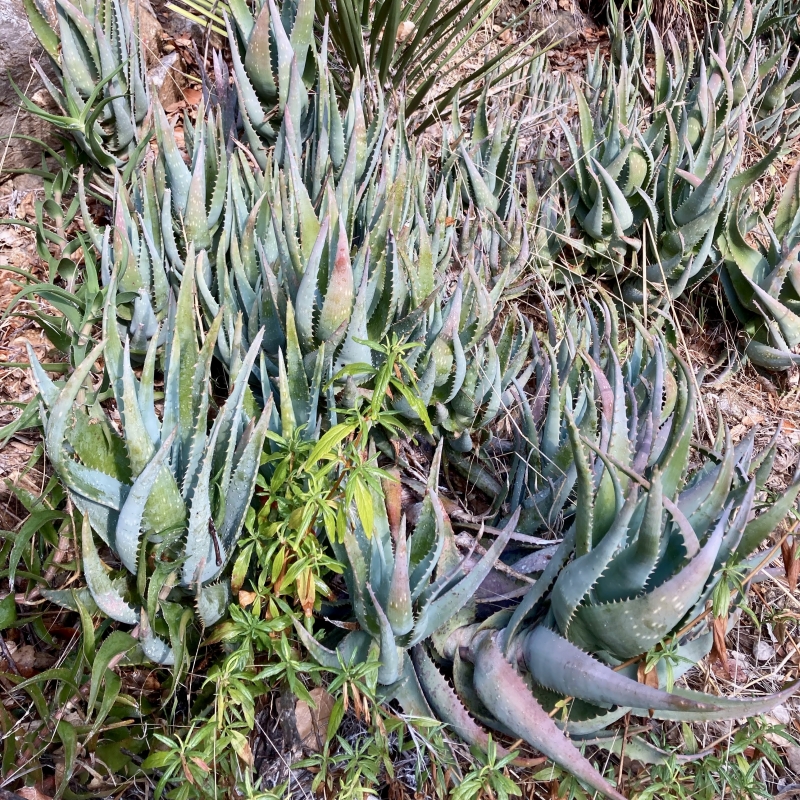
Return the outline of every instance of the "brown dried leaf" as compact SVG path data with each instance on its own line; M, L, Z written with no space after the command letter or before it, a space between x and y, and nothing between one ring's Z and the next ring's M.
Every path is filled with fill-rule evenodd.
M402 43L408 40L416 31L416 27L414 23L408 20L407 20L400 23L397 30L396 40L398 43Z
M197 756L191 756L190 759L202 770L206 773L210 773L211 769L207 763L204 760Z
M729 680L731 676L728 664L728 657L727 648L725 640L727 633L727 620L723 617L714 617L712 628L713 634L713 644L710 656L710 661L712 665L717 662L721 665L722 671Z
M316 707L312 709L306 701L298 700L295 707L295 718L297 731L304 746L315 751L319 750L320 744L324 742L330 715L335 702L333 697L322 688L318 687L311 690L310 693Z
M189 768L184 756L181 754L181 760L183 772L185 776L191 785L195 785L195 780Z
M24 787L16 791L18 795L26 800L53 800L50 796L43 793L36 787Z
M660 689L656 668L646 672L646 667L644 663L640 661L637 671L637 680L641 683L656 689Z
M797 543L793 537L789 537L781 546L782 556L787 582L789 589L793 594L796 590L800 572L800 561L797 557Z
M399 475L396 470L391 470L392 479L387 478L382 480L382 486L386 500L386 509L391 532L395 542L399 530L402 513L402 487L399 479Z
M256 592L251 592L243 590L238 591L238 600L239 604L242 608L246 608L254 602L257 596Z

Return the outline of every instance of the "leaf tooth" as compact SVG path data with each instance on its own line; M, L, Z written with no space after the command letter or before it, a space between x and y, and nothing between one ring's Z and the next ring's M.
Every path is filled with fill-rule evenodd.
M488 735L476 722L430 656L421 644L415 646L410 653L419 680L427 699L442 721L446 722L464 741L471 745L477 745L485 750L488 744ZM503 747L497 747L500 756L504 756L508 753Z

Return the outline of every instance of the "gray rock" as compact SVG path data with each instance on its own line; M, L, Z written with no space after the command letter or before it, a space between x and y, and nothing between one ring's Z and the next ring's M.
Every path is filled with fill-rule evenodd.
M561 48L566 48L579 42L583 31L592 30L596 27L593 22L578 9L574 7L569 10L557 7L553 10L543 9L531 13L530 21L533 29L546 31L537 43L544 45L555 43Z
M177 51L173 51L164 56L148 73L148 80L152 91L156 92L163 107L167 108L182 99L182 91L186 84L184 77L183 64Z
M163 34L163 29L149 0L128 0L128 7L132 18L134 17L137 4L139 8L139 39L145 56L147 69L153 69L160 63Z
M21 0L0 0L0 77L0 150L0 163L4 169L16 169L34 166L40 163L41 159L39 148L29 142L7 138L11 133L32 136L52 143L56 141L53 129L48 124L29 112L21 110L19 98L8 78L9 74L13 80L28 97L36 97L42 104L47 102L40 91L43 87L39 77L32 67L32 59L39 60L43 66L47 66L48 58L30 26Z

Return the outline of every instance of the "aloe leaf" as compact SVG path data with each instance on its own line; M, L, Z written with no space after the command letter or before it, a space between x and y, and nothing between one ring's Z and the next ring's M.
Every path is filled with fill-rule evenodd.
M140 613L141 615L139 631L139 640L145 656L155 663L165 666L170 666L175 664L175 654L169 644L164 641L153 633L145 610L141 609Z
M227 14L224 13L226 28L231 46L231 59L233 64L235 81L241 104L243 116L250 124L256 133L265 133L270 126L266 121L263 108L249 77L248 72L243 64ZM267 69L271 69L269 60L267 62Z
M411 651L411 657L421 686L426 697L437 717L448 725L458 736L471 745L477 745L485 750L488 743L488 735L472 718L451 686L440 672L422 645L416 645ZM507 754L503 747L498 747L498 752L501 756Z
M219 531L220 540L228 558L233 552L233 548L243 526L246 513L252 499L265 437L271 419L274 399L270 396L250 437L240 454L227 485L223 485L225 500L225 516Z
M319 268L324 249L327 243L330 220L328 215L323 220L314 245L306 263L305 270L295 297L295 306L297 331L302 349L306 352L314 349L313 320L318 284Z
M735 469L734 452L731 442L729 429L725 425L725 433L724 454L722 463L716 474L716 479L710 491L704 500L690 513L679 504L679 508L688 516L689 523L695 531L706 531L718 517L728 497Z
M742 560L752 553L777 526L785 517L788 512L793 506L800 490L800 480L795 479L793 483L786 489L768 509L747 524L742 535L741 541L735 553L734 560Z
M666 692L638 682L620 674L577 647L542 624L537 626L526 635L523 650L526 665L535 681L544 687L568 697L576 697L603 707L616 706L703 712L718 710L712 696L705 696L705 701L693 700Z
M200 585L218 572L221 565L217 563L217 555L209 528L209 522L212 518L210 479L213 453L220 427L218 418L212 429L207 448L201 463L197 481L190 505L186 541L184 548L184 562L182 570L182 585L186 587ZM226 555L221 553L219 561Z
M400 660L394 635L388 619L377 599L371 585L367 581L366 588L377 616L381 646L380 653L381 660L378 672L378 682L384 685L389 685L396 682L400 677Z
M182 493L184 500L190 501L193 493L198 469L207 442L207 421L212 358L222 322L222 312L218 312L205 337L195 368L192 386L192 398L196 408L194 414L195 421L188 445L189 454L183 478Z
M642 592L655 568L660 554L660 545L663 527L664 504L661 477L657 467L652 474L642 521L635 540L613 558L601 583L597 588L597 596L603 602L631 598Z
M397 532L394 559L394 566L388 593L387 614L394 634L399 636L409 633L412 629L414 624L409 576L409 560L406 533L406 521L403 515Z
M67 457L64 452L64 443L69 440L68 428L77 396L96 361L106 344L102 340L87 356L75 370L50 410L46 426L46 444L48 456L53 466L70 489L93 503L114 510L119 510L124 499L125 487L117 478ZM74 413L81 414L79 409Z
M267 0L270 13L270 19L271 33L277 49L278 75L277 85L280 112L283 112L288 98L291 67L292 62L295 57L291 43L282 22L280 13L274 0Z
M140 536L145 506L162 471L163 464L169 455L176 433L174 429L166 438L159 449L135 480L120 511L115 532L115 548L123 564L131 574L137 575L137 564L140 548ZM158 529L155 533L162 533Z
M555 583L551 599L551 606L560 630L567 636L570 632L570 626L581 603L606 570L613 556L623 543L636 505L638 494L635 489L631 489L619 514L609 530L592 550L576 559L564 568Z
M349 665L362 662L366 659L368 647L371 641L370 635L363 631L353 631L347 634L335 650L330 650L319 643L305 628L297 619L293 618L292 621L298 637L317 663L330 670L337 670L341 668L342 664Z
M303 425L309 422L309 387L304 365L302 353L298 339L295 322L295 315L291 300L287 299L285 328L286 332L286 365L288 385L294 412L295 420L298 425Z
M146 427L140 411L133 372L130 361L130 345L127 339L124 348L122 383L122 395L117 397L126 445L130 460L133 475L137 476L142 471L153 455L155 448Z
M293 406L288 381L285 364L282 352L279 349L278 358L278 363L279 371L278 380L280 411L281 429L282 436L286 438L292 434L296 427Z
M500 723L589 786L612 800L626 800L623 796L597 772L591 764L575 747L533 697L521 676L505 658L497 644L495 633L485 632L473 648L474 678L476 692L483 703Z
M496 212L499 204L497 199L487 186L484 180L463 144L459 145L459 153L467 171L468 181L477 207L481 208L485 208Z
M231 599L227 581L200 587L196 597L196 608L197 614L204 627L211 627L225 615ZM183 618L186 619L186 611Z
M363 270L361 281L350 318L345 339L337 355L336 362L334 368L334 375L350 365L363 363L368 365L372 364L372 349L365 343L369 338L367 326L367 309L368 269ZM361 375L354 375L354 380L358 381ZM366 371L363 376L367 376Z
M84 576L93 598L99 609L110 618L129 625L136 625L139 620L139 613L126 602L114 587L101 561L94 542L88 516L84 516L81 535Z
M618 658L625 659L648 651L669 634L697 601L713 568L722 540L724 529L724 523L718 525L698 554L676 575L657 587L638 597L615 603L583 605L576 611L570 627L570 640L586 649L597 650L604 649Z
M59 395L59 390L49 377L39 361L30 343L26 341L26 348L35 384L38 390L41 400L47 408L51 407L57 402ZM47 420L42 420L45 425Z
M169 186L175 211L182 214L186 208L191 180L191 172L185 163L175 141L174 134L159 100L156 98L154 102L154 112L153 116L159 149L163 154L169 178Z
M191 177L186 204L183 215L183 223L187 240L192 242L197 250L207 249L211 246L210 229L206 208L207 198L206 175L206 151L205 138L202 125L200 128L199 141L195 143L194 156L194 166Z
M672 498L682 486L689 459L691 439L696 412L696 394L694 377L685 363L673 352L680 371L679 381L678 410L680 417L673 430L667 450L667 456L662 460L661 467L664 495Z
M473 597L478 588L491 571L514 531L519 519L520 510L517 509L480 561L456 585L443 595L433 600L421 611L413 632L409 647L417 644L429 636L465 606Z
M685 711L659 711L657 715L659 719L693 722L721 721L735 719L744 719L767 713L793 696L799 690L797 681L790 683L779 692L763 697L739 700L725 697L714 697L714 702L723 708L718 711L697 712ZM675 694L694 700L700 697L707 697L702 693L676 686L674 690ZM633 709L633 713L646 717L648 712L642 709Z
M57 60L59 52L59 38L44 15L39 9L38 5L35 0L23 0L23 5L28 19L34 32L47 53L52 59Z
M314 41L313 28L315 9L314 0L299 0L297 4L294 21L290 37L290 41L296 57L298 73L302 76L305 72L306 62L310 50L313 54Z
M354 281L349 252L349 247L343 221L340 217L339 223L338 242L336 247L334 263L316 331L317 339L323 342L331 338L335 330L350 318L354 299Z
M264 3L257 16L248 41L244 64L245 71L256 91L264 101L271 103L277 99L277 88L272 71L270 9L269 4ZM237 47L236 41L230 40L232 33L229 28L229 38L232 49Z

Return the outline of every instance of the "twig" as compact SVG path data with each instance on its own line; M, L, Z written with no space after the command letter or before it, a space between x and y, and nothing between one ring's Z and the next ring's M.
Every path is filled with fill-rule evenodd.
M458 545L462 547L467 548L472 552L476 552L480 555L485 555L487 551L475 538L466 533L460 533L455 538ZM536 580L515 570L498 559L492 568L502 573L506 574L515 579L519 580L532 584L536 583Z
M509 536L513 540L534 545L548 546L561 543L562 539L547 539L514 532ZM482 529L485 533L497 536L504 532L496 527L460 521L453 519L452 521L453 527L462 528L479 531Z

